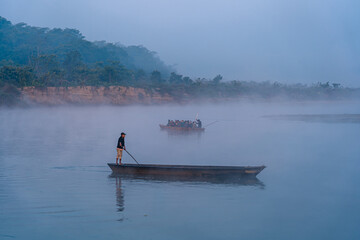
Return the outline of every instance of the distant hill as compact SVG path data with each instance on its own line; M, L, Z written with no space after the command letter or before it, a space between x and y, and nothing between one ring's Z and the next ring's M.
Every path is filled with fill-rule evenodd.
M109 103L114 104L139 103L167 102L170 98L172 102L200 101L202 99L231 99L243 97L267 99L280 98L306 100L313 100L324 99L328 100L360 98L360 89L351 89L343 87L336 83L319 83L309 86L300 84L290 85L267 82L254 82L238 81L224 82L220 74L211 79L200 78L194 79L177 73L159 59L155 53L141 46L124 46L118 43L114 44L103 41L92 42L85 40L83 35L76 29L54 29L31 27L24 23L14 24L4 18L0 17L0 107L5 105L10 106L26 104L27 99L32 98L40 103L43 97L47 96L63 103L75 103L81 97L91 97L87 99L81 99L81 103L94 103L95 99L100 97L104 101L96 102L100 104Z
M58 61L62 62L66 60L66 55L70 52L79 52L84 63L88 65L93 65L100 62L104 63L115 61L126 67L128 69L136 71L141 69L148 74L155 70L161 72L162 76L167 77L175 70L163 63L155 53L142 46L125 46L118 44L108 43L104 41L96 42L87 41L83 35L76 29L62 29L58 28L50 29L30 26L24 23L14 24L0 16L0 65L28 65L31 58L43 55L56 55Z

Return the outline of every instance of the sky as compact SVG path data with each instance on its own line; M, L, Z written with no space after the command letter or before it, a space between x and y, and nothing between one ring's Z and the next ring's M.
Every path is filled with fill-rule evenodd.
M328 81L350 86L360 87L360 1L354 0L151 0L0 0L0 15L15 23L24 22L33 26L48 27L75 28L81 31L88 40L104 40L110 42L119 42L125 45L142 45L157 53L164 62L175 67L178 73L194 78L199 77L213 78L216 74L221 74L225 80L268 81L287 83L304 83L309 84Z

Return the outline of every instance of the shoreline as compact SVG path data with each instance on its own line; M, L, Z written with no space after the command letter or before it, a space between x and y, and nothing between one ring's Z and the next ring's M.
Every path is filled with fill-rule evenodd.
M173 102L174 100L169 94L161 94L155 91L148 91L143 88L139 88L120 86L99 87L87 86L77 86L75 87L47 87L43 88L33 87L24 87L20 89L22 102L32 105L45 105L49 106L68 105L118 105L122 106L126 105L139 104L149 105Z
M285 91L281 93L269 95L263 95L258 92L251 92L249 93L241 92L231 95L224 92L216 96L208 95L197 95L191 96L187 93L176 89L171 92L167 92L160 88L146 88L126 86L82 86L60 87L42 87L28 86L30 87L12 88L13 100L12 104L0 104L0 107L34 107L43 106L47 107L66 106L122 106L143 105L147 106L160 105L167 105L208 104L246 102L250 103L265 102L271 103L282 102L302 103L321 102L337 103L342 102L356 102L360 100L359 94L345 94L341 91L330 94L306 95L305 91L300 95L292 94Z

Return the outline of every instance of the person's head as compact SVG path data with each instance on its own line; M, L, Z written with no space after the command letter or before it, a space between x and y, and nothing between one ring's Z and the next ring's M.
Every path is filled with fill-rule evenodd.
M123 137L124 138L126 134L123 132L121 133L121 137Z

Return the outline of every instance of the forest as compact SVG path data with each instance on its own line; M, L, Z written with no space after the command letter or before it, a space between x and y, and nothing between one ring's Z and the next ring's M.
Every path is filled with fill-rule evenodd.
M159 58L155 52L149 50L142 46L124 46L118 43L108 43L104 41L90 42L76 29L43 28L30 26L24 23L14 24L4 18L0 17L0 105L15 105L21 93L19 89L29 86L33 86L41 88L50 87L93 86L129 86L150 89L169 94L177 99L192 98L229 98L241 96L252 96L264 98L270 98L278 96L284 96L299 99L311 99L326 98L331 99L358 95L358 89L345 88L336 83L316 83L310 86L300 84L290 85L274 82L222 81L223 77L218 75L211 79L199 78L195 79L176 73L175 69L167 65Z

